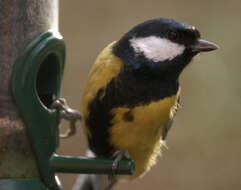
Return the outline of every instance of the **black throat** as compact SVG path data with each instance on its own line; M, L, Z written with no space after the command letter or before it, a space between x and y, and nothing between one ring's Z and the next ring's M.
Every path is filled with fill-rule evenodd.
M119 75L110 82L105 91L105 96L103 100L106 98L106 100L113 99L111 107L119 107L123 106L132 108L136 106L141 105L149 104L150 102L157 101L166 97L172 96L177 93L179 84L177 80L170 80L149 75L149 72L144 69L143 70L139 70L135 73L132 69L124 68Z

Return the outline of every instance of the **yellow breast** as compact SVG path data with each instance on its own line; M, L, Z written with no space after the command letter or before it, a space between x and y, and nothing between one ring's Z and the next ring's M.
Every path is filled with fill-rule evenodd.
M143 105L137 106L131 109L126 107L115 108L113 111L114 117L112 121L113 126L110 129L111 137L110 142L116 149L125 151L127 149L131 157L134 161L136 166L135 174L130 178L134 178L142 175L146 172L155 164L157 156L161 153L161 148L163 144L161 140L162 130L169 120L173 117L173 113L176 107L180 91L180 89L177 94L173 96L165 98L159 101L153 102L147 105ZM126 113L131 114L134 120L128 121L124 118Z

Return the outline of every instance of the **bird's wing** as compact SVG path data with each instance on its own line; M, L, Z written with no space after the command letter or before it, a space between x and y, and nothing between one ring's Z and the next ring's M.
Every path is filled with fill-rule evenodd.
M176 104L173 109L172 112L172 116L170 120L169 120L165 126L162 131L162 140L165 140L167 136L168 132L170 129L173 123L177 110L181 107L180 104L180 95L178 92L178 98Z
M117 57L113 54L112 49L116 42L113 42L110 44L100 53L91 69L87 80L82 98L82 110L83 118L86 118L88 115L88 104L96 97L98 92L101 90L105 93L105 88L110 81L116 76L120 73L122 66L123 68L123 63L120 58ZM105 96L103 92L101 97ZM87 133L88 135L88 131L86 131Z

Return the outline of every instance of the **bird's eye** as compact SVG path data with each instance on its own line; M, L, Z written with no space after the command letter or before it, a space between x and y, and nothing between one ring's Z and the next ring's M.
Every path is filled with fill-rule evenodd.
M167 38L170 40L176 40L178 38L178 34L176 32L172 31L168 31L167 34Z

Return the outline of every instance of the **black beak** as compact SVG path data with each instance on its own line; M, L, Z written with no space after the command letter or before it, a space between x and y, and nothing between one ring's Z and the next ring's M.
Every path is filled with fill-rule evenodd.
M203 52L212 51L218 49L218 46L215 44L211 42L201 39L199 39L195 44L191 46L191 50L194 52Z

